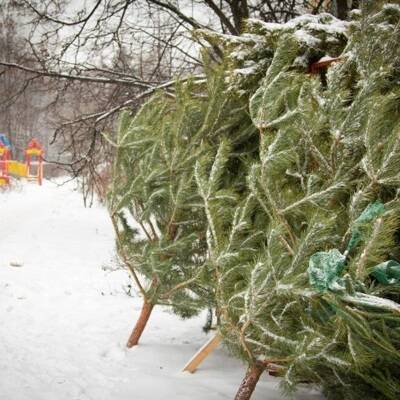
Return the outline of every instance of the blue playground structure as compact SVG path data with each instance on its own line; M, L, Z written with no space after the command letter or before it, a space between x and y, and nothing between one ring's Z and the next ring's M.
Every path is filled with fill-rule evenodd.
M0 144L4 145L4 146L9 148L10 150L11 148L11 144L8 138L5 133L0 133Z

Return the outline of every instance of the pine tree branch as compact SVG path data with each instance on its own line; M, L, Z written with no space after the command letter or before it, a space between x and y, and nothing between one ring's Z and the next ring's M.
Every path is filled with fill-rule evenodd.
M115 221L115 216L111 216L112 225L113 225L117 240L119 250L125 265L128 267L128 270L131 276L135 282L144 299L148 301L147 293L144 289L139 279L135 269L131 263L130 262L124 250L121 237L120 232L118 228L118 224L116 220Z

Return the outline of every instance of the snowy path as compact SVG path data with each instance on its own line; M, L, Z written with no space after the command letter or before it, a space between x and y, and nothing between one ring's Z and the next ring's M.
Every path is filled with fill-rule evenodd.
M84 209L79 193L73 191L73 183L61 187L46 181L42 188L27 183L21 190L0 194L0 400L154 400L163 399L186 400L203 400L232 399L246 368L219 349L207 359L196 374L183 374L179 370L207 338L201 331L204 317L184 321L160 308L156 309L138 347L129 351L125 347L125 342L140 309L141 299L127 296L122 288L130 282L123 270L112 271L114 242L112 229L105 210L100 206ZM264 375L252 400L277 400L282 398L277 388L277 381ZM318 395L304 392L295 399L319 399ZM22 263L21 267L10 266L10 262Z

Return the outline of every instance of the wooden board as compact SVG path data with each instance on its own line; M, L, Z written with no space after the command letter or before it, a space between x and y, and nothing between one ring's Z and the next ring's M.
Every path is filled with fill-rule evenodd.
M189 361L184 367L183 371L187 371L193 374L197 368L203 361L221 342L221 337L218 333L208 340L198 351Z

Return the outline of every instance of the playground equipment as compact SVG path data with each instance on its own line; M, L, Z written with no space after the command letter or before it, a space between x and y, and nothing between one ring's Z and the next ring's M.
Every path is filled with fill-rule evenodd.
M4 134L0 134L0 186L9 185L10 181L10 176L17 176L25 178L31 181L35 181L40 185L42 184L43 176L43 164L44 150L36 139L32 139L29 143L25 151L25 159L23 163L15 160L11 160L11 145L7 138Z
M8 166L9 156L9 148L7 147L0 141L0 186L9 184Z
M33 181L37 180L38 184L41 185L43 177L43 160L44 152L37 140L33 138L29 143L27 148L25 152L26 178L29 180ZM36 173L34 172L36 168Z

